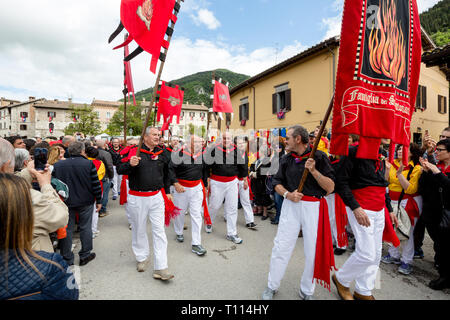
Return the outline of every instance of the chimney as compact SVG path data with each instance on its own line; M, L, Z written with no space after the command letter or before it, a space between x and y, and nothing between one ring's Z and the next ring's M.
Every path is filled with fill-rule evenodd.
M68 98L69 103L72 103L72 98Z
M58 99L54 99L54 102L58 102Z
M29 101L35 100L35 97L31 96L29 96Z

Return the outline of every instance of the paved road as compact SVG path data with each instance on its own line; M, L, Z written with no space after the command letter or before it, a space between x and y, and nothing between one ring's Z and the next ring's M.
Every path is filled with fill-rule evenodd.
M239 210L238 229L239 236L244 240L242 244L236 245L225 239L226 224L219 214L213 233L209 234L202 232L202 242L208 253L201 258L191 252L190 218L186 215L186 221L189 228L185 232L185 242L180 244L176 240L172 225L166 229L168 240L168 258L170 271L175 274L175 278L168 283L152 279L153 260L145 273L137 273L135 259L131 249L131 236L124 209L117 201L110 200L109 205L110 215L99 219L100 235L94 241L94 252L98 255L95 260L79 269L81 278L80 299L104 300L113 299L128 299L175 300L179 299L198 300L220 299L229 300L237 299L248 300L259 299L266 285L270 258L277 226L271 225L269 220L261 221L260 216L255 219L259 231L246 230L242 210ZM431 240L427 237L424 244L425 260L414 260L414 273L408 277L398 274L395 266L381 264L378 285L379 289L374 290L374 295L377 299L450 300L450 290L442 291L433 291L426 284L438 275L433 266L433 252ZM303 239L300 237L275 300L298 300L298 290L304 264L303 249ZM317 284L315 292L315 299L334 300L339 299L332 283L330 292ZM337 268L341 266L350 254L346 253L336 257ZM76 246L73 252L77 253L80 249L79 241L75 240ZM79 264L77 254L75 264ZM151 235L149 238L151 248Z

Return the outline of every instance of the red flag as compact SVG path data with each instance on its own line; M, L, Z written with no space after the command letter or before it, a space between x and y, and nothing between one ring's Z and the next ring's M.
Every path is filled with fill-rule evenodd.
M130 102L130 97L131 93L133 96L133 101L136 106L136 102L134 88L131 70L131 66L130 61L124 61L125 74L124 75L124 85L125 89L124 89L128 95ZM125 57L129 55L129 51L128 46L127 44L124 48L124 55Z
M223 112L228 113L233 113L233 110L229 93L229 87L217 81L213 81L215 82L214 87L213 111L213 112L217 112L219 113Z
M162 82L161 89L157 92L159 95L159 101L157 104L158 108L157 113L157 120L159 123L161 115L163 116L163 126L161 132L167 130L169 125L173 121L173 116L177 116L177 123L179 124L181 110L183 102L184 96L184 91L180 90L178 85L174 88L167 86L163 80Z
M421 35L420 24L416 1L412 0L399 1L395 0L353 0L345 2L340 41L339 60L335 93L330 153L337 155L348 155L348 135L352 133L360 135L357 157L377 160L380 138L391 138L391 147L395 144L403 144L408 151L410 142L410 123L414 109L420 71L421 51ZM408 153L404 152L404 163L407 163Z
M160 56L161 47L168 48L169 42L164 39L170 19L175 23L178 19L173 12L175 5L175 0L121 0L121 23L117 29L110 38L110 43L124 27L129 33L127 40L122 44L113 49L117 49L128 44L132 41L135 40L139 47L136 51L131 54L132 58L144 50L152 55L150 71L155 73L158 60Z

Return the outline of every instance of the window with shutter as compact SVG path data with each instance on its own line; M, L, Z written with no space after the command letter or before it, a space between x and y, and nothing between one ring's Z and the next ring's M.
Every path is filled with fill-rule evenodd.
M419 85L416 98L416 108L418 109L425 110L427 107L426 88L427 87L423 86Z
M272 112L273 114L277 114L282 110L286 112L290 111L291 109L291 89L288 88L288 83L284 83L286 84L279 85L275 87L275 94L272 95Z
M427 107L427 91L425 86L422 86L422 108L425 110Z
M442 114L448 113L447 112L447 104L446 97L444 96L438 95L438 112Z

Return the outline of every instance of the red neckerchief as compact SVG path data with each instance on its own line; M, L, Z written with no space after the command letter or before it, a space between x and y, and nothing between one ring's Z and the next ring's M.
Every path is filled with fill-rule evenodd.
M295 158L295 162L298 163L299 163L305 159L309 158L309 157L311 153L311 146L309 146L301 156L297 155L295 152L291 152L290 155Z
M141 149L141 152L151 155L151 159L153 160L154 159L164 151L164 149L159 150L161 151L154 152L143 149Z
M223 152L228 153L229 153L235 150L236 149L236 145L235 144L231 144L232 146L232 148L228 149L224 150L226 149L224 149L219 145L216 147Z
M444 162L440 161L437 165L437 166L440 170L443 173L447 175L450 174L450 164L446 169L445 166Z
M119 149L117 150L115 150L112 146L111 149L112 151L117 154L120 154L121 152L124 148L123 146L119 145Z
M185 154L194 159L195 160L201 155L205 153L205 151L203 151L203 150L194 155L193 156L190 152L186 151L185 150L185 149L180 150Z

